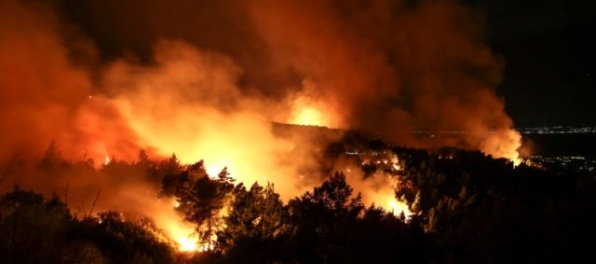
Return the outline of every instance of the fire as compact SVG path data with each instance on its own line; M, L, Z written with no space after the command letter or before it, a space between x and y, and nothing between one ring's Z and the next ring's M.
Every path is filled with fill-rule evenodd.
M326 126L328 122L325 121L325 118L321 112L321 111L313 107L308 107L308 106L297 110L295 114L290 121L290 123L295 124L305 125L318 126Z
M302 92L294 98L291 103L291 112L287 123L299 125L321 126L328 127L338 127L339 123L339 116L335 112L331 104L331 100L326 100L324 101L315 96L318 86L314 81L305 78L302 82Z
M398 217L403 213L407 221L413 214L409 208L408 204L403 200L396 198L396 189L399 187L398 180L395 175L388 174L383 171L378 171L369 177L363 178L363 173L361 169L352 165L347 165L349 166L342 171L345 171L348 184L353 187L355 192L361 193L364 205L368 206L373 204ZM400 168L399 161L396 155L393 155L387 163L391 162L391 167L396 168L397 172Z
M380 186L376 189L371 189L367 190L364 194L365 199L372 201L369 203L375 203L375 205L380 207L396 216L399 216L403 213L407 221L413 214L410 210L408 205L404 202L400 200L395 197L395 190L393 184L389 185Z
M0 118L9 126L0 140L1 153L46 140L56 135L72 145L90 148L82 151L104 166L114 161L110 157L127 160L138 149L153 149L156 155L169 156L174 152L184 164L205 160L207 173L215 177L226 166L232 177L248 186L256 181L264 184L272 182L284 200L300 194L317 184L297 173L299 165L310 164L312 156L283 157L289 142L274 137L268 120L274 117L262 109L279 109L281 106L290 109L282 114L284 122L301 125L339 127L351 123L373 129L403 122L404 126L416 128L421 123L433 126L437 119L456 128L466 128L459 119L478 123L478 128L494 124L499 129L486 140L469 139L469 147L479 148L487 154L512 160L516 165L521 162L518 152L520 137L492 89L478 89L475 81L479 76L499 75L492 72L501 67L501 61L491 56L475 35L451 23L451 15L459 23L459 8L444 8L450 1L428 1L409 15L391 16L390 27L377 29L384 34L354 31L364 27L351 19L335 19L341 12L327 9L325 1L313 2L313 5L253 1L246 13L251 19L246 24L255 26L254 32L258 34L245 43L260 43L271 49L253 56L231 56L231 54L245 54L246 47L238 43L219 50L216 44L204 51L182 40L157 42L150 66L123 58L98 67L79 67L88 63L71 63L70 54L86 53L104 57L101 50L92 50L94 35L88 46L78 47L87 41L71 41L62 33L59 14L42 20L45 15L13 1L0 1L1 21L19 21L23 23L0 23L0 38L4 40L0 49ZM139 200L139 210L147 210L158 226L175 241L180 251L201 251L209 248L212 241L199 241L193 225L186 222L174 209L175 203L148 207L153 202L143 196ZM354 179L349 184L362 193L366 204L374 203L396 214L412 215L407 204L395 197L395 184L389 175L374 176L372 180ZM279 98L265 96L268 92L259 88L265 84L249 80L269 80L291 68L293 75L304 76L300 88L280 92L278 97L287 96L284 104L267 104ZM260 62L266 54L278 62L269 68L285 69L283 72L241 67L239 65L256 65L241 58ZM452 67L453 60L486 71L468 76L468 69L463 72L442 71ZM133 184L114 195L121 203ZM407 104L395 99L402 94L411 96ZM392 122L377 117L387 109ZM238 45L240 53L219 53ZM453 94L459 103L453 103L445 94ZM93 182L92 185L114 186L105 182ZM425 41L425 37L439 37L438 41ZM395 160L391 165L397 171L401 167ZM357 18L378 17L368 13ZM253 90L267 100L247 92ZM394 105L410 105L404 109Z
M480 148L484 153L489 154L497 158L505 158L513 162L513 165L516 166L522 162L522 158L520 157L519 150L522 146L521 141L521 134L515 129L510 128L508 129L503 129L492 132L488 138L482 142Z
M389 198L385 206L383 206L385 209L391 212L395 215L398 216L402 213L405 215L406 219L409 219L413 213L410 211L408 205L405 203L396 199L395 197L390 197L392 198Z
M198 251L199 247L198 246L198 238L192 233L194 232L192 228L188 229L189 228L178 228L174 227L171 231L172 231L172 237L178 244L178 250L180 251L187 252Z
M196 234L194 225L184 220L183 217L174 209L178 206L178 202L174 199L161 200L157 199L154 202L146 204L147 213L151 213L150 214L160 232L156 235L167 242L172 243L175 248L179 251L186 252L190 252L201 251L201 242Z

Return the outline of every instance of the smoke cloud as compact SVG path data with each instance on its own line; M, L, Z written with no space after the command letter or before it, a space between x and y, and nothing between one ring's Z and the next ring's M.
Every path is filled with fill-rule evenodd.
M248 7L259 33L264 39L276 65L280 68L290 68L299 76L311 81L316 88L314 95L320 100L326 102L328 111L341 114L339 127L357 128L379 133L384 139L403 144L426 147L449 145L482 150L498 157L515 157L520 138L518 133L512 130L512 120L505 114L503 103L493 92L501 78L502 63L482 41L482 28L472 12L450 1L422 1L412 4L396 1L341 1L255 1ZM417 139L400 131L465 131L465 135L432 139Z
M503 63L483 41L483 28L480 16L472 10L454 1L411 1L389 0L365 1L217 1L197 3L190 1L129 1L66 1L63 9L68 18L76 21L98 44L105 58L112 58L132 53L144 60L151 60L154 44L163 38L178 39L204 50L217 52L229 57L242 71L236 84L245 96L278 102L276 106L269 106L263 114L270 119L281 122L291 121L300 123L366 130L394 143L419 147L452 146L481 150L494 156L515 158L520 139L494 90L500 83ZM437 131L442 132L465 131L465 135L446 134L440 138L416 137L411 131ZM110 19L103 18L110 13Z
M14 156L39 155L53 139L65 157L75 160L90 158L98 162L111 157L130 161L135 160L140 149L146 149L151 156L166 157L175 152L184 164L204 159L209 173L214 175L226 166L233 177L246 184L272 182L285 201L317 185L321 178L305 178L302 172L316 164L316 154L304 150L321 148L310 135L298 134L281 137L273 132L271 122L324 126L367 131L394 144L428 148L451 146L480 150L494 156L516 159L521 140L494 89L500 84L503 63L484 42L481 22L471 10L453 1L422 1L378 0L373 1L263 0L242 1L132 0L67 0L54 2L7 0L0 3L0 159L7 160ZM88 176L77 177L44 179L12 179L16 183L56 192L69 183L83 191L76 202L90 201L89 195L102 186L111 186L103 201L106 208L122 209L121 199L133 201L128 209L165 207L143 198L156 187L133 175L129 180ZM361 173L354 173L349 179L368 203L377 196L392 197L384 178L377 183L362 180ZM434 138L414 131L444 133Z

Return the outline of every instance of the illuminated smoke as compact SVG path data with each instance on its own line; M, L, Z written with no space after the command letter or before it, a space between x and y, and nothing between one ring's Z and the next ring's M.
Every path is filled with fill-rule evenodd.
M309 92L310 96L326 103L324 108L341 114L340 126L361 129L380 134L386 140L411 146L432 147L448 145L481 150L496 157L517 158L517 149L520 145L520 135L513 128L513 123L504 111L503 104L492 90L500 83L502 64L482 42L482 29L471 11L450 1L421 1L411 4L400 1L283 1L251 1L249 10L259 33L267 44L274 63L281 69L290 68L298 75L309 80L317 90ZM415 138L411 132L420 131L459 131L463 134L433 138Z
M23 6L16 1L1 1L0 6L0 117L1 122L0 127L0 158L5 159L17 151L21 156L33 152L40 152L53 139L60 140L67 136L64 130L70 128L70 121L76 114L77 107L84 102L92 86L84 72L71 65L67 58L67 49L60 45L60 37L54 32L58 29L57 17L46 7L42 5Z
M257 181L262 183L273 182L277 190L285 200L298 194L306 188L298 180L297 170L304 165L303 156L293 153L292 162L285 162L292 144L304 144L275 137L272 130L272 124L266 117L255 110L257 103L250 99L245 99L236 85L240 70L228 57L213 53L205 53L185 43L177 41L161 41L155 51L156 65L151 67L136 65L124 61L116 62L107 69L104 85L121 93L112 100L138 138L137 145L143 148L155 148L158 155L167 156L175 153L184 164L193 163L201 159L205 161L207 172L213 177L225 168L236 179L248 186ZM278 175L285 175L281 179Z
M113 57L131 53L138 54L142 62L152 57L155 43L164 38L180 39L192 46L228 57L241 71L237 85L243 96L272 103L258 110L259 114L275 121L360 129L379 134L384 139L396 144L428 148L451 146L481 150L496 157L515 158L520 139L504 109L503 103L494 93L502 78L503 60L493 54L484 41L483 22L480 14L452 0L405 1L401 0L345 1L292 0L204 1L199 3L191 1L136 0L114 1L89 0L85 2L66 0L72 7L65 13L81 22L81 27L96 39L103 52ZM466 133L450 134L432 138L414 136L413 131L449 132L457 131ZM110 20L102 16L110 12ZM130 13L138 19L131 20Z
M359 165L344 159L341 159L336 162L335 167L336 171L341 171L346 175L346 179L349 185L353 187L355 193L361 193L363 203L367 206L374 205L394 214L399 217L402 213L408 220L413 214L405 201L397 199L396 194L396 189L399 182L395 175L390 174L381 169L376 170L373 175L366 177L364 173ZM385 166L393 168L397 171L401 168L395 155L392 159L386 159L380 158L379 161Z
M338 127L341 119L339 114L334 111L328 104L329 102L316 96L318 96L316 85L311 81L305 78L302 82L301 92L292 98L290 105L291 109L289 119L285 120L284 121L290 124L303 125L318 126L334 128Z
M321 183L319 176L303 177L301 168L313 166L316 155L303 149L321 149L307 134L280 138L273 134L270 121L365 130L396 144L428 148L451 146L481 150L496 157L517 158L520 136L504 109L504 104L493 91L500 83L503 64L483 42L481 23L470 10L451 1L318 1L187 1L141 0L109 1L76 1L76 10L86 18L75 21L69 8L53 8L39 1L0 1L0 142L0 158L6 160L15 153L25 156L40 152L54 139L65 157L76 160L90 158L107 166L119 159L130 161L135 159L139 149L146 149L154 156L168 156L175 152L184 163L204 159L209 173L214 174L226 167L233 177L249 186L254 182L272 182L285 201ZM89 194L102 188L101 208L161 215L156 221L166 229L180 219L170 211L172 205L155 205L157 199L145 199L157 188L140 180L108 179L79 175L65 179L18 179L17 183L51 192L63 189L66 182L86 195L71 195L71 207L90 201ZM391 183L381 176L364 181L355 173L348 182L364 195L365 202L402 210L391 204ZM418 137L413 131L460 132L434 137ZM121 200L134 201L123 206Z

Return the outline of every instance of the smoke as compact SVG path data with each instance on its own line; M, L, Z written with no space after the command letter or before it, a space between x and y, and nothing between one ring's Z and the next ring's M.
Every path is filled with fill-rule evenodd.
M209 174L214 176L225 168L233 177L247 185L257 182L274 182L278 191L287 199L299 194L302 189L297 178L299 168L303 167L308 158L291 151L294 144L311 144L277 137L273 134L272 125L269 119L258 111L268 107L267 103L258 101L244 95L237 85L241 70L230 58L217 53L201 51L188 44L178 41L160 41L155 48L154 65L150 67L139 65L125 61L117 61L107 68L103 85L119 93L112 100L139 138L137 145L143 148L154 147L158 155L167 156L175 152L182 162L188 164L204 159ZM287 162L291 158L294 162Z
M86 97L90 88L90 84L84 73L69 64L66 55L68 51L61 44L61 39L56 33L58 25L57 18L48 8L40 5L33 5L26 7L14 1L1 1L0 6L0 80L0 117L1 121L0 138L0 157L4 158L9 157L16 151L22 154L39 151L38 147L45 148L52 138L65 136L60 130L69 126L69 121L76 113L76 108Z
M0 114L1 123L0 136L0 158L5 159L15 154L26 157L34 153L39 153L48 146L49 141L55 140L61 147L64 154L72 158L101 157L110 154L120 154L119 139L113 136L111 142L105 141L105 145L99 143L105 135L118 133L121 139L134 140L134 135L128 134L127 126L119 122L119 115L110 105L102 105L92 101L93 83L88 69L75 66L70 59L71 51L80 50L80 46L65 47L61 21L49 6L36 2L2 1L0 5L1 12L0 25ZM72 38L74 45L83 43ZM113 152L107 153L108 147Z
M495 156L516 159L521 140L494 89L500 84L503 63L482 40L482 25L474 12L452 1L321 1L315 0L291 1L258 0L248 1L84 1L69 0L54 2L9 0L0 2L0 89L0 160L40 153L54 139L66 158L75 160L92 158L96 163L110 157L133 162L140 148L147 150L152 156L166 157L175 152L184 164L203 159L211 176L226 167L233 178L246 184L272 182L285 201L321 183L319 176L303 177L315 164L320 142L306 130L283 137L275 134L270 121L365 130L395 144L429 148L448 146L478 149ZM78 173L65 178L13 179L17 183L51 192L62 190L67 183L83 192L71 197L75 204L89 203L97 189L105 186L101 209L135 210L147 214L168 207L146 198L156 188L137 175L130 175L125 179ZM366 202L376 201L376 196L392 197L386 179L364 181L359 172L347 178L358 192L363 192ZM413 131L452 132L435 138L417 136ZM162 221L172 223L174 215ZM123 206L122 200L132 201Z
M293 1L204 1L200 3L179 0L175 1L81 1L67 0L64 5L65 14L80 25L98 44L104 57L113 58L132 53L146 61L152 58L154 44L163 38L178 39L206 51L215 51L228 57L243 71L236 84L245 96L278 102L260 113L275 121L360 129L375 133L391 143L429 148L446 145L480 150L498 157L516 158L521 136L513 129L513 123L504 110L504 104L493 91L500 84L503 63L483 41L482 17L479 13L455 1L445 0L412 1L392 0L360 1ZM440 138L416 137L411 131L451 132L463 130L466 134L446 134ZM103 18L109 13L110 19Z
M502 63L482 41L482 29L473 12L450 1L421 1L411 4L398 1L254 1L248 6L258 32L264 39L279 68L290 68L316 87L316 93L309 92L325 103L331 113L341 113L341 127L358 128L379 133L384 139L403 144L424 147L449 145L481 150L498 157L516 158L520 137L512 128L512 120L505 114L503 102L495 95L493 90L501 80ZM399 132L428 131L466 131L464 135L434 139L417 139Z

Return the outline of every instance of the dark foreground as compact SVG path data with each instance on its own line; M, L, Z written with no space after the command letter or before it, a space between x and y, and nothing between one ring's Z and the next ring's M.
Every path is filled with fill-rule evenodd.
M356 144L351 141L331 145L319 155L326 161L341 158L360 160L364 155L397 155L404 170L394 171L382 165L367 164L365 170L370 175L382 170L401 181L395 195L408 203L415 215L408 219L403 215L396 216L379 208L365 206L347 183L342 173L329 171L330 176L322 185L283 204L272 186L235 184L225 171L215 178L208 178L202 162L190 165L180 165L175 157L162 161L151 161L141 154L138 161L131 163L115 161L97 169L84 162L70 162L57 157L46 157L22 166L34 166L22 173L36 173L37 177L52 177L61 173L100 173L107 177L122 177L139 173L161 188L161 196L175 196L181 204L179 211L205 237L216 234L218 239L207 252L191 254L179 253L166 241L155 236L156 230L151 221L151 215L142 220L124 220L118 212L103 212L97 215L74 216L60 197L45 197L32 191L17 188L0 195L0 263L410 263L479 263L596 262L591 243L596 234L596 181L593 174L544 169L523 165L515 167L508 161L491 159L478 152L444 149L431 153L424 150L388 147L377 142ZM229 207L230 214L223 218L218 212L224 205ZM328 170L323 163L320 170ZM358 155L345 155L357 151Z

